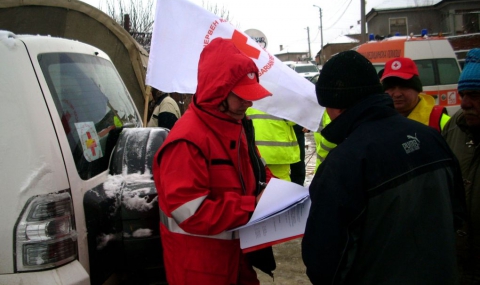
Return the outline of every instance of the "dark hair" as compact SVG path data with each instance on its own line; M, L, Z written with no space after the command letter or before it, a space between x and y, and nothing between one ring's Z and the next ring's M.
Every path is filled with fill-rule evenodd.
M408 80L393 76L391 77L384 78L382 82L383 86L385 90L392 88L396 86L403 87L411 88L417 91L418 92L422 92L423 90L422 84L418 76L414 75L412 78L408 79Z

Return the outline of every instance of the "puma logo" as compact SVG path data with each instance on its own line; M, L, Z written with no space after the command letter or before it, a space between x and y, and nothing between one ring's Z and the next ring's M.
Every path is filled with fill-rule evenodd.
M408 154L420 149L420 142L415 133L415 136L409 135L407 135L407 137L408 141L402 144L402 146L407 154Z

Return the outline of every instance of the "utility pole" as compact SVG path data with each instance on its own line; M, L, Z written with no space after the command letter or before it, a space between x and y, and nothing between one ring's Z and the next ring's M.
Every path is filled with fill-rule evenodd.
M320 58L320 65L324 66L323 65L323 61L322 57L323 51L323 37L322 20L322 11L321 7L317 6L318 5L313 5L313 6L318 8L319 9L320 21L320 26L319 26L321 37L321 43Z
M307 30L308 46L308 60L310 61L312 58L311 54L310 41L309 31L309 27L307 27L306 30Z
M366 23L365 6L365 0L360 0L361 2L361 42L362 44L366 42Z

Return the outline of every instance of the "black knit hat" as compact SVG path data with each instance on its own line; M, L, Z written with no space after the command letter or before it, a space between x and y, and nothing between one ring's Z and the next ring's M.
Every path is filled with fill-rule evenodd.
M412 88L418 92L422 92L424 90L423 89L421 81L417 75L413 75L410 79L403 79L399 77L395 77L393 76L384 78L382 82L385 91L386 90L397 86L402 87Z
M353 50L349 50L340 53L331 58L323 67L316 85L316 92L318 103L325 107L341 109L349 108L362 99L369 95L374 94L383 93L383 89L376 71L371 62L359 53Z

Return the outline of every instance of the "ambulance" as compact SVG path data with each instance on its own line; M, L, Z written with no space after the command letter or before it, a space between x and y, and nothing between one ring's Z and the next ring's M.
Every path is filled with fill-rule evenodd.
M408 36L395 36L378 41L372 40L355 48L360 53L372 62L378 72L383 69L386 62L392 58L401 57L406 57L410 58L416 63L423 86L424 93L431 95L435 98L437 105L445 106L450 115L459 109L460 99L457 89L458 80L461 70L454 51L448 40L444 37L430 37L426 35L420 37Z

